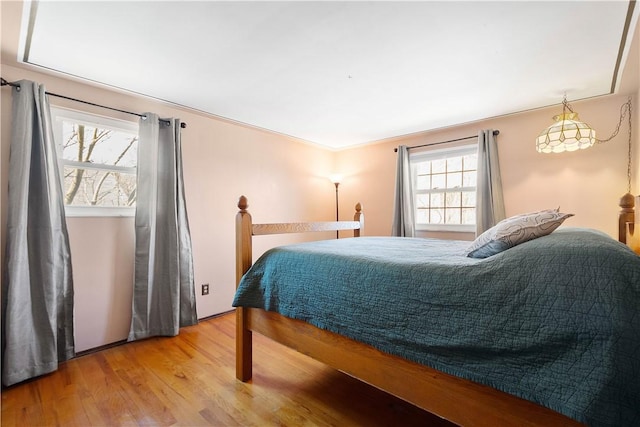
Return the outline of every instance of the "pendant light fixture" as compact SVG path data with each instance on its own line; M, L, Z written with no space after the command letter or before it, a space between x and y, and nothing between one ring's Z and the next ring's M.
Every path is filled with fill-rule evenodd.
M574 151L591 147L596 144L607 142L616 137L625 118L628 117L627 173L627 193L622 196L619 203L621 210L619 214L619 240L624 243L627 235L627 223L634 223L634 197L631 192L632 180L632 101L630 96L620 109L620 118L615 130L611 136L602 140L596 138L595 130L585 123L580 121L577 115L568 103L565 95L563 102L563 113L554 117L555 123L543 131L536 139L536 151L543 153L560 153L566 151Z
M563 111L561 115L557 115L553 117L554 123L542 132L536 139L536 151L543 153L558 153L566 151L574 151L591 147L596 143L596 132L587 124L580 121L578 115L571 107L568 103L565 95L563 101Z

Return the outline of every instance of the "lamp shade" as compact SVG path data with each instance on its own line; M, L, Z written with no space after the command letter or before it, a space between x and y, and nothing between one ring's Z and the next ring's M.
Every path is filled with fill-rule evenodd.
M580 121L577 113L572 112L559 115L553 117L554 123L542 132L536 139L536 151L543 153L558 153L566 151L574 151L591 147L596 143L596 133L590 126L585 123Z

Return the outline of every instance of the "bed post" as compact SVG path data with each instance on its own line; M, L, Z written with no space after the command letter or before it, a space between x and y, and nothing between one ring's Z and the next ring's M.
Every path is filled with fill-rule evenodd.
M358 202L355 207L356 212L354 215L354 221L359 222L360 222L360 228L358 229L354 229L354 237L360 237L363 229L364 227L364 215L362 212L362 206L360 202Z
M247 212L248 204L246 196L241 196L238 202L239 211L236 216L236 288L238 285L243 275L250 267L252 263L252 220L251 215ZM236 378L244 382L248 381L252 376L252 333L247 326L248 321L247 314L247 309L240 307L236 307Z
M626 244L626 234L627 222L635 222L634 204L635 204L633 195L627 193L623 195L619 202L619 206L622 208L619 213L619 241Z

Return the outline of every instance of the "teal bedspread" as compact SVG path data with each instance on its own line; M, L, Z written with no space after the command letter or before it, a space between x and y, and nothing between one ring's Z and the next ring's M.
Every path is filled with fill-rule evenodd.
M487 385L543 405L589 425L640 426L640 258L623 245L595 230L566 228L485 259L474 259L463 256L469 242L413 238L366 237L304 243L274 248L263 255L243 277L233 302L234 306L255 307L277 312L371 345L383 351L430 366L447 373Z

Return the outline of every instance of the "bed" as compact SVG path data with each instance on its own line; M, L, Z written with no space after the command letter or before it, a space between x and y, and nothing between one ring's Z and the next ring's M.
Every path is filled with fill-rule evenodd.
M640 258L620 243L595 230L564 228L482 260L463 256L469 243L428 239L359 237L365 221L359 204L353 221L285 224L253 224L246 199L241 197L236 222L236 237L238 289L234 303L237 308L237 378L247 382L252 376L251 335L255 331L401 398L458 425L640 425ZM353 229L355 237L297 244L270 249L252 265L251 236L266 234Z

